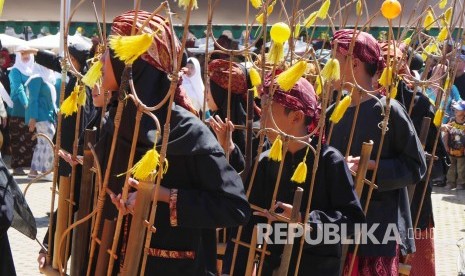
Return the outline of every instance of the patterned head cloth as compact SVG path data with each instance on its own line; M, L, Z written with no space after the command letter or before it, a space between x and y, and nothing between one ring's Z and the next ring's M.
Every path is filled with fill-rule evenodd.
M276 86L273 97L273 101L278 103L291 110L295 111L300 110L307 116L313 118L312 123L308 127L309 133L313 131L317 126L321 109L318 103L317 98L313 87L305 78L300 78L291 90L287 92L283 91L279 86ZM268 74L265 79L263 86L262 93L260 94L269 94L272 82L271 75L272 74Z
M140 58L157 69L168 74L172 73L173 69L173 64L175 56L178 57L181 50L181 46L177 37L171 33L171 27L166 19L159 15L154 15L141 33L154 34L152 43L147 52L142 54ZM111 31L113 35L130 36L132 27L135 17L135 11L128 11L116 17L113 21ZM183 79L179 79L177 88L175 94L175 102L186 109L197 115L198 114L184 90L180 86ZM136 33L141 28L145 21L152 15L148 11L139 10L137 14L137 20L135 29ZM112 57L112 63L115 68L115 59ZM172 47L174 43L175 52L173 54ZM124 66L121 61L119 66ZM115 54L111 51L112 55Z
M381 51L378 43L375 38L371 35L365 32L355 31L351 29L343 29L335 32L333 38L332 43L332 47L335 47L337 41L337 51L344 55L348 55L351 42L355 34L356 38L355 43L353 49L353 57L360 59L362 62L370 64L377 64L378 68L378 72L385 68L385 64L381 55Z
M212 81L225 90L228 91L229 75L229 68L230 62L226 60L217 59L210 62L208 66L208 70L211 82ZM232 62L231 87L231 92L235 94L245 94L248 89L246 74L245 69L236 63Z

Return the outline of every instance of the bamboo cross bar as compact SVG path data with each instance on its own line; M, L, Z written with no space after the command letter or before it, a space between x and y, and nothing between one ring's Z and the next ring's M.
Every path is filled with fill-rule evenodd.
M289 266L293 250L294 240L293 242L294 237L288 233L288 243L284 245L284 249L281 257L281 261L280 265L278 269L278 276L284 276L288 275ZM300 221L301 217L300 209L303 195L303 189L299 186L295 192L293 201L291 214L290 221L291 224L294 224Z
M96 140L96 129L91 130L87 129L85 130L84 143L85 147L84 151L83 160L82 175L80 189L79 208L76 213L75 220L80 220L90 213L92 204L91 199L92 199L91 195L93 191L93 175L90 170L94 162L92 153L87 143L95 144ZM87 260L89 244L89 239L90 223L86 222L73 231L72 247L71 256L72 254L70 273L72 275L84 275L87 268Z
M248 257L246 270L245 274L246 276L253 275L253 274L255 267L255 257L257 249L257 230L258 226L254 226L252 235L251 240L249 253Z

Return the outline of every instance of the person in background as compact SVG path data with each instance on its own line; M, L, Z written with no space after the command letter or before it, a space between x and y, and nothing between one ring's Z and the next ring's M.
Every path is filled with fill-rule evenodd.
M9 76L11 91L11 99L13 103L13 107L8 109L10 118L10 131L11 153L12 157L11 161L11 165L14 175L25 175L24 167L28 167L31 163L34 143L32 140L32 134L29 130L28 126L25 122L25 113L29 103L25 85L26 82L33 73L34 61L34 56L27 51L31 49L26 46L19 46L17 50L16 58L14 66L11 69Z
M56 131L55 126L56 113L58 112L57 103L57 92L60 88L60 82L57 82L53 71L38 64L35 64L34 71L34 75L30 77L26 84L29 90L29 105L26 111L26 115L25 120L28 124L30 133L35 131L39 134L44 134L52 141ZM49 171L53 165L53 158L54 154L53 149L49 144L44 137L38 136L37 141L37 145L34 150L30 171L28 177L35 178L40 174ZM52 175L48 174L45 179L51 181Z
M456 64L456 73L454 81L454 84L457 88L462 99L465 99L465 45L464 47L461 52L461 53L458 54L456 60L455 58Z
M183 79L182 86L185 90L187 95L190 99L194 107L197 112L203 111L204 97L204 93L205 87L202 78L201 69L199 61L195 57L191 57L187 59L187 63L185 73L182 77Z

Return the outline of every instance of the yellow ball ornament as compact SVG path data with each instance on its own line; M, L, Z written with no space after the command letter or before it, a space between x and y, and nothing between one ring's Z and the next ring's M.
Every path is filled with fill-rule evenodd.
M382 5L381 8L381 12L383 16L387 19L393 19L397 17L398 17L402 10L401 4L396 0L385 0Z
M275 23L272 27L270 31L270 34L273 41L277 43L283 43L289 39L291 32L291 31L290 27L286 24L282 22L278 22L280 23Z

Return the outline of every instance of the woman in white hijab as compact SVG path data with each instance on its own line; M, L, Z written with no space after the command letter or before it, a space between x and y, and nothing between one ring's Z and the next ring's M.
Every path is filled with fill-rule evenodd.
M205 87L201 75L201 68L198 60L193 57L188 58L185 73L183 77L182 87L184 88L186 92L188 97L190 98L192 102L194 107L198 112L203 110L204 96L204 91Z
M10 118L9 124L10 128L11 154L12 158L11 162L11 166L15 175L24 175L25 173L23 168L27 167L31 164L33 149L35 143L32 139L32 133L30 133L27 125L25 122L25 112L28 106L29 101L25 85L26 82L33 73L34 61L34 56L28 52L30 48L26 46L19 46L16 51L16 56L15 63L10 69L9 77L11 94L10 95L13 105L8 111Z
M25 84L29 92L29 105L26 112L25 122L28 122L29 130L32 133L35 129L38 133L46 135L51 141L55 134L55 122L56 114L58 110L57 105L57 91L59 88L53 71L38 64L35 64L34 73ZM34 150L29 178L35 178L39 173L43 173L50 170L53 165L53 158L54 156L53 149L43 137L39 136L37 140L37 145ZM50 181L52 175L48 174L45 179Z

